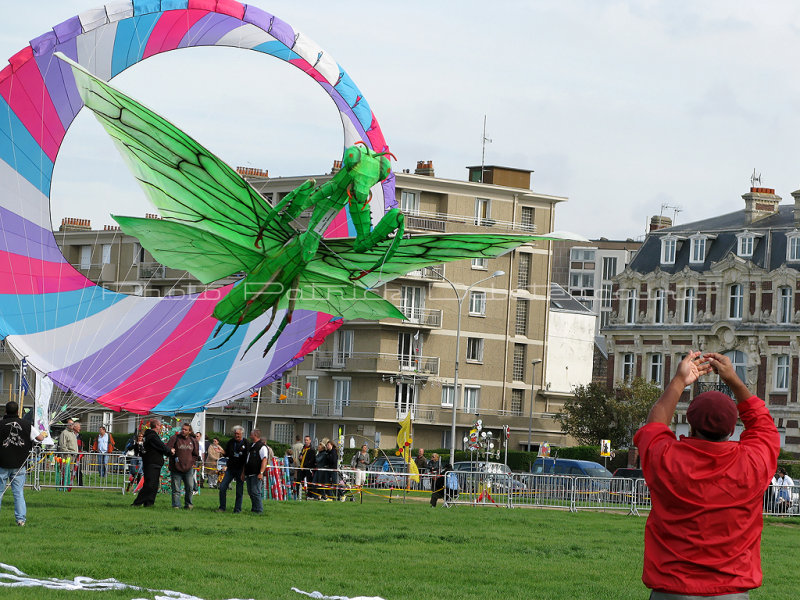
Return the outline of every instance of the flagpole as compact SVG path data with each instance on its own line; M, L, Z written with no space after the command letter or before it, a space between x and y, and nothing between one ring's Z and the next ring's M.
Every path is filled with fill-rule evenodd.
M25 358L23 357L20 364L20 375L18 393L18 417L22 418L23 402L23 396L22 391L23 387L23 383L25 375Z
M253 428L256 429L257 427L257 422L259 411L261 396L262 389L261 386L258 390L257 400L257 404L255 414Z

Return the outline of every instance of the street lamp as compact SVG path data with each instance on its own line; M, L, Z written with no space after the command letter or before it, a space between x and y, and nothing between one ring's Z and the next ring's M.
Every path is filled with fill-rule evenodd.
M529 420L528 443L528 452L530 452L531 446L532 416L535 394L534 388L535 382L535 374L536 366L540 363L542 363L542 359L536 359L532 361L532 372L531 393L531 397L529 411Z
M466 288L463 295L459 296L455 286L444 274L435 269L431 269L440 277L449 284L452 289L457 300L457 333L454 368L454 383L453 406L451 432L450 464L452 465L455 461L456 419L459 396L458 379L460 348L462 303L472 288L481 283L497 277L503 276L505 272L501 270L496 271L489 276L482 279L472 284Z

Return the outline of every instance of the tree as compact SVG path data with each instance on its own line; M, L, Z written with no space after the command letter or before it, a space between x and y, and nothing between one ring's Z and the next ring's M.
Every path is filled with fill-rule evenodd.
M601 439L610 439L613 448L630 447L635 432L645 421L650 409L662 392L659 387L639 377L630 382L619 382L615 389L598 383L576 386L573 397L567 400L558 416L561 423L562 432L569 434L583 444L598 445Z

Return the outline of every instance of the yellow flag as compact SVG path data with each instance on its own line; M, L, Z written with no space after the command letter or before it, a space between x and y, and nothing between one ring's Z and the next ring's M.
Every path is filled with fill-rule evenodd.
M409 411L403 420L399 422L401 428L397 437L397 444L399 449L403 454L405 460L405 444L411 437L411 416Z
M408 470L411 474L410 479L418 483L420 481L418 468L414 460L408 460L407 465L408 463Z

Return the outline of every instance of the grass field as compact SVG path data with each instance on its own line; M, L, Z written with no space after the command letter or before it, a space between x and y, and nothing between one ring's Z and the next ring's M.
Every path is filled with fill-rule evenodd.
M27 491L28 524L24 529L14 525L11 496L4 497L0 520L0 562L16 566L34 578L113 577L125 583L192 594L208 600L238 598L303 600L292 588L346 596L379 596L387 600L412 599L644 599L649 594L640 580L645 519L621 514L460 506L432 509L424 500L390 503L372 498L363 503L266 502L264 515L215 513L217 495L204 489L195 500L195 511L171 510L168 496L160 495L155 509L130 508L131 497L112 492L76 490L70 493ZM800 596L800 576L796 565L800 540L800 520L768 519L763 538L764 586L750 595L754 600L794 600ZM81 598L112 599L154 597L135 591L92 592L51 591L40 588L1 588L2 600Z

